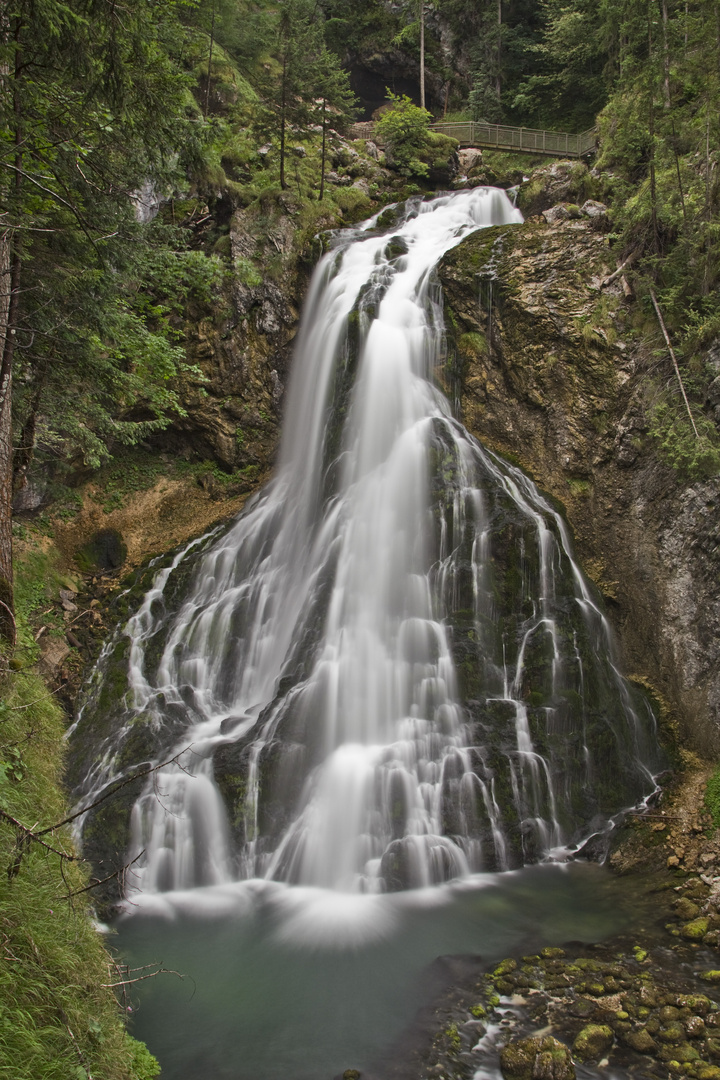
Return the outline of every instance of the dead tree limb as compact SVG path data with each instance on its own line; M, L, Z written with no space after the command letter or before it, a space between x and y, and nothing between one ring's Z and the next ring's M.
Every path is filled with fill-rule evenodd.
M691 424L696 437L699 438L699 434L694 420L686 393L676 356L669 337L659 305L653 290L651 288L650 293L651 298L663 335L668 350L671 358L683 398Z

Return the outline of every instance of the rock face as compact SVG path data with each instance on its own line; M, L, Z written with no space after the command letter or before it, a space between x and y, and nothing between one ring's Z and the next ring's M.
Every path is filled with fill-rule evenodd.
M309 268L299 257L293 243L296 238L292 217L278 213L263 216L243 210L236 212L231 223L232 275L221 302L211 311L191 312L185 329L188 361L199 369L202 378L185 377L181 392L186 414L154 440L165 449L182 452L215 461L229 471L253 466L261 469L271 463L278 445L281 407L302 295L307 285ZM272 267L274 273L261 277L256 266Z
M716 479L688 485L658 460L648 435L649 369L658 359L643 342L653 338L654 324L634 330L643 316L624 297L620 282L602 286L615 267L602 227L604 212L594 204L573 216L557 215L551 225L541 214L550 199L593 194L588 178L554 165L555 173L540 184L535 173L522 200L538 214L521 226L496 227L474 234L446 256L438 271L445 297L449 357L440 377L463 422L477 437L526 469L536 482L564 505L583 565L602 593L619 637L624 668L654 691L662 720L682 735L683 744L710 756L720 752L720 549L717 522L720 482Z

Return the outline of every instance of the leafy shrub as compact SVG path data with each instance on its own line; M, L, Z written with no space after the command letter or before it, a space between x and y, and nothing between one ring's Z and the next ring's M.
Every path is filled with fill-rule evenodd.
M660 457L680 474L692 481L716 475L720 470L720 449L716 427L708 418L695 413L694 418L698 433L696 437L687 416L678 404L665 400L656 405L650 413L649 433L655 442Z
M422 152L427 149L431 114L426 110L414 105L407 95L397 96L388 91L391 107L377 123L376 132L385 145L388 162L404 176L427 176L429 172L428 166L421 158Z

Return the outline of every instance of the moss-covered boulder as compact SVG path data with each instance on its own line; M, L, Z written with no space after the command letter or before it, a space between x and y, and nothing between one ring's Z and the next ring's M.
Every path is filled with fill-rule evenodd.
M501 1071L506 1080L575 1080L575 1070L569 1048L558 1040L550 1036L541 1037L537 1036L512 1041L503 1048L500 1059Z
M681 936L687 940L694 941L701 941L708 931L708 918L702 917L690 921L682 925L680 929Z
M614 1039L613 1029L605 1025L595 1024L589 1024L582 1029L575 1038L573 1045L573 1054L580 1062L596 1061L602 1058L612 1046Z
M624 1033L623 1040L629 1047L639 1053L648 1054L654 1054L657 1050L657 1045L651 1034L645 1026L640 1028Z

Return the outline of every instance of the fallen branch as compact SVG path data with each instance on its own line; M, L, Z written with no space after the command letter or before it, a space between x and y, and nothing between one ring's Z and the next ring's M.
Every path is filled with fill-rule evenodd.
M670 340L654 291L651 288L650 293L651 299L671 358L690 421L696 438L700 438L691 410L682 379L677 359Z
M135 858L104 878L93 881L87 886L63 896L55 898L58 901L66 901L91 890L94 888L122 875L136 862L146 853L144 848Z
M118 783L110 790L106 792L93 802L87 806L65 818L61 821L33 835L42 836L74 821L99 805L107 799L111 797L123 788L136 780L144 778L160 770L170 764L177 763L179 758L191 748L192 744L189 745L172 757L157 765L133 774Z
M99 984L104 988L110 988L125 987L155 977L160 974L172 974L182 979L188 977L181 973L172 969L166 969L160 965L156 970L144 975L120 980L120 981L108 984ZM140 968L138 969L127 969L128 975L135 971L144 969Z
M23 858L33 841L49 852L58 855L61 860L61 869L65 861L81 861L80 856L69 854L45 842L42 838L82 816L114 795L124 787L137 780L144 778L177 761L193 745L191 744L172 758L152 767L133 774L117 784L89 805L49 827L36 831L36 826L29 828L4 810L0 808L0 820L5 820L16 828L17 834L14 857L7 870L8 878L11 882L19 872Z
M636 249L622 262L614 272L600 282L599 288L601 289L613 283L623 276L624 272L636 261L640 254L640 250Z
M17 626L14 615L10 607L2 601L0 601L0 605L5 611L9 617L12 624L13 634L11 643L14 648L17 643Z

